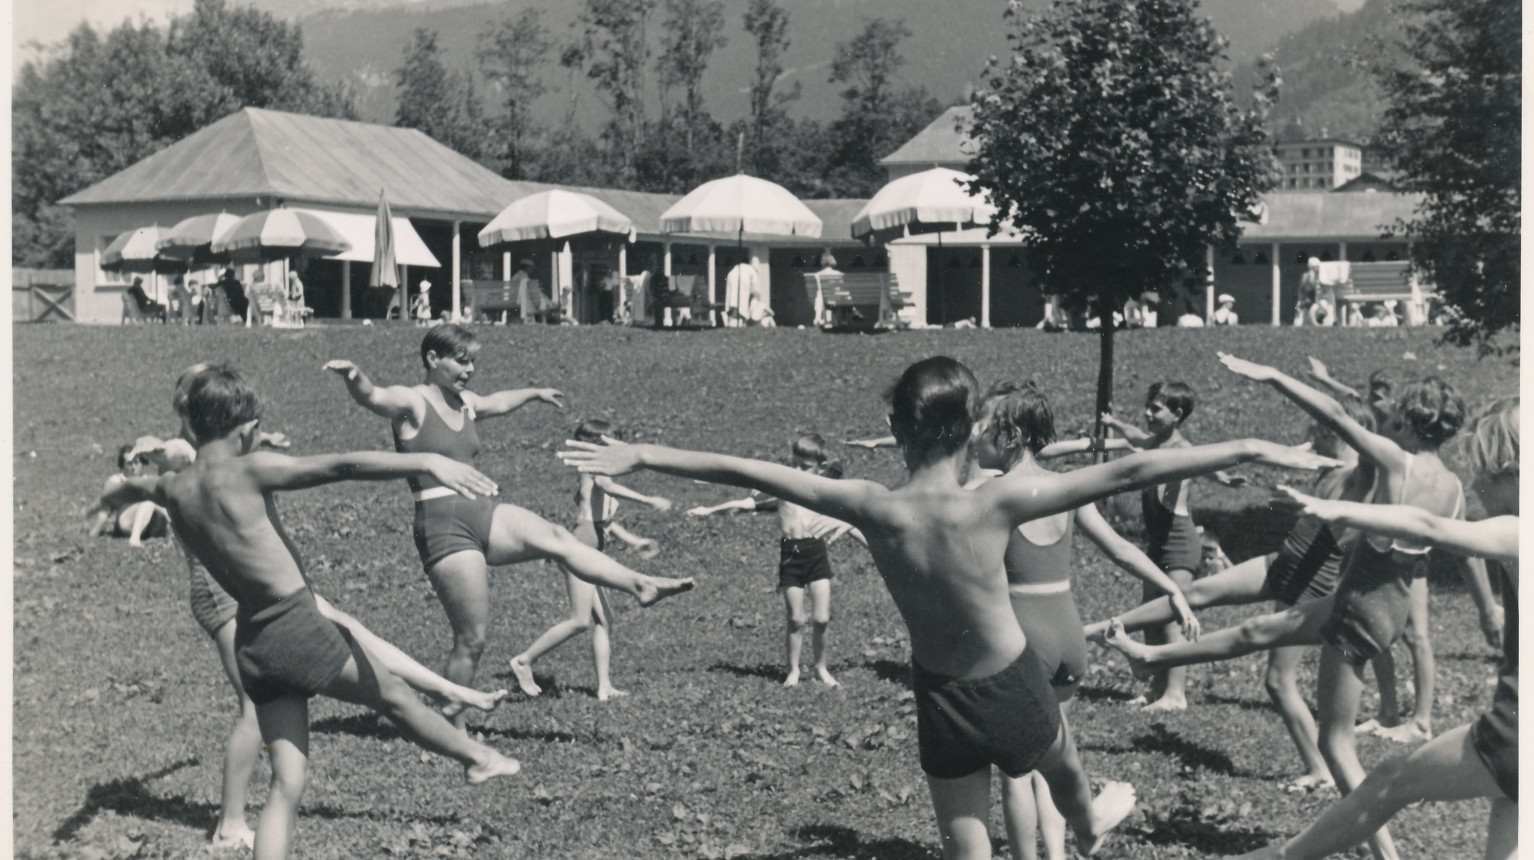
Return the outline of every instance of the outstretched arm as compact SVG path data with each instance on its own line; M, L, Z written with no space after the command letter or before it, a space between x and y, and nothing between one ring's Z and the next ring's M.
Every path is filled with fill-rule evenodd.
M1304 514L1359 530L1402 539L1427 542L1452 552L1507 562L1516 562L1518 558L1518 516L1501 516L1474 522L1440 517L1409 505L1382 505L1316 498L1288 487L1280 487L1282 491L1300 503Z
M437 454L403 454L388 452L358 452L300 457L291 457L270 452L255 452L241 458L252 477L263 491L299 490L344 481L380 481L428 475L445 486L469 498L479 495L494 496L498 490L494 482L469 465Z
M1271 367L1243 360L1224 353L1217 353L1221 361L1230 370L1255 381L1269 383L1313 417L1331 429L1346 443L1358 451L1360 456L1390 471L1404 470L1407 455L1399 446L1384 437L1369 431L1352 419L1335 399Z
M419 395L406 386L376 387L354 362L343 360L333 360L324 364L324 369L337 373L343 379L349 393L358 404L378 415L392 420L406 414L414 414L419 418L423 414L418 411L426 405Z
M731 500L711 506L700 506L688 510L687 515L701 517L733 511L753 511L758 509L759 505L754 496L748 496L741 499Z
M893 435L873 439L847 440L844 444L851 446L863 447L869 449L873 449L885 447L897 447L897 441Z
M1310 368L1308 374L1315 382L1338 396L1346 396L1361 397L1360 393L1355 389L1331 377L1325 364L1313 356L1308 358Z
M560 409L564 409L563 394L559 390L551 388L526 388L500 391L489 395L477 395L471 392L464 392L464 401L473 408L476 417L481 418L500 416L512 412L533 401L548 403Z
M1497 604L1491 590L1487 571L1483 560L1475 557L1451 554L1452 562L1470 592L1471 597L1478 610L1482 631L1489 645L1494 648L1500 647L1505 620L1503 608Z
M660 511L670 511L672 504L668 499L657 496L648 496L637 492L623 486L605 476L599 476L594 479L595 484L609 495L641 503Z
M1183 628L1184 635L1193 640L1197 639L1201 628L1180 587L1141 550L1116 532L1093 504L1088 504L1077 509L1076 522L1083 532L1119 567L1133 576L1162 590L1170 597L1173 608Z
M562 460L584 473L616 476L642 469L688 478L758 490L829 516L859 524L871 494L884 491L883 487L868 481L835 479L777 464L726 455L682 450L655 445L630 445L605 437L601 444L567 440L567 449L558 453Z
M1013 525L1075 509L1107 496L1152 485L1180 480L1243 463L1255 462L1295 469L1314 469L1341 465L1338 461L1280 444L1257 439L1245 439L1199 446L1155 449L1067 473L1042 476L1013 472L983 484L976 492L994 495Z
M1101 445L1094 445L1095 440L1089 436L1083 438L1056 442L1048 444L1034 456L1038 459L1047 459L1074 454L1087 453L1098 451L1116 451L1129 450L1133 447L1128 440L1121 438L1104 438Z
M1152 434L1133 425L1121 421L1111 413L1106 412L1101 415L1102 424L1107 427L1117 432L1130 443L1137 446L1142 446L1154 438Z
M110 513L131 504L144 501L152 501L162 506L165 502L161 488L161 477L147 476L125 477L119 481L110 482L94 506L87 512L87 516L94 519L103 511Z

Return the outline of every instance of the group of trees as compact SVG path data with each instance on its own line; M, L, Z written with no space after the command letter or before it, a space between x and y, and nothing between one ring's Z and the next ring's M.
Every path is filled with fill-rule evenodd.
M778 0L752 0L741 19L742 32L756 48L748 116L726 124L713 117L702 95L711 57L730 37L721 0L585 0L568 35L552 33L537 8L497 22L480 34L474 68L455 68L431 31L418 29L395 76L401 92L397 124L419 129L510 178L682 193L709 179L741 169L774 180L803 197L869 196L884 181L878 161L938 115L944 107L923 88L902 85L900 44L912 34L902 23L875 18L856 37L837 45L829 81L844 84L842 114L828 124L789 115L800 88L782 86L783 56L790 43L790 14ZM549 94L543 72L555 64L566 73L564 122L540 129L531 120L530 105ZM606 118L594 135L575 122L578 96L587 86L602 101ZM474 88L475 71L493 86L495 105L485 111Z
M73 263L73 220L70 211L55 202L113 174L242 107L253 106L325 116L352 116L351 102L342 88L319 82L303 60L300 30L252 8L227 6L224 0L196 0L191 13L174 19L166 30L149 23L126 23L104 34L84 23L40 59L22 66L13 87L12 126L12 171L13 263L24 266L69 268Z

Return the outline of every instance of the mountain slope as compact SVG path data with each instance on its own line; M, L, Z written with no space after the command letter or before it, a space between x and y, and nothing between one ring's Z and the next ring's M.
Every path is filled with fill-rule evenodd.
M802 116L825 120L839 112L838 89L827 81L836 43L854 38L868 18L903 19L914 35L901 48L907 64L899 73L903 83L924 85L942 102L959 102L989 55L1003 53L1007 47L1000 0L950 0L942 5L925 0L788 0L791 45L786 55L786 82L801 81L805 95L793 111ZM436 29L452 64L461 69L473 68L476 36L496 20L512 17L527 7L541 8L556 39L568 39L579 4L570 0L511 0L490 5L457 5L461 0L434 0L385 7L392 0L350 0L369 7L326 11L301 17L308 57L323 77L352 82L364 119L392 122L395 100L393 75L414 28ZM1242 66L1282 35L1338 13L1338 0L1293 0L1280 4L1248 0L1208 0L1204 6L1213 23L1230 39L1232 64ZM727 45L714 56L705 80L705 96L712 112L725 121L744 115L748 105L746 90L754 53L740 22L748 0L725 0ZM551 91L534 109L540 121L553 122L564 113L569 97L566 76L551 59L545 77ZM578 114L589 121L604 115L588 85L577 81ZM263 6L288 13L328 0L260 0ZM651 27L651 42L658 42L663 14L658 12ZM1025 0L1031 8L1040 8L1046 0Z

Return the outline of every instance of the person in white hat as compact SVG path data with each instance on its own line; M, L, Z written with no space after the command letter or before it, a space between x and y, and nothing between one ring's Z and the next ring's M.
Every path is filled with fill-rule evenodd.
M1212 324L1216 326L1233 326L1239 324L1238 315L1234 309L1235 298L1229 294L1223 293L1218 296L1218 306L1212 317Z
M432 285L428 280L423 279L419 284L419 291L411 303L411 313L418 327L426 327L432 324L432 312L429 292Z

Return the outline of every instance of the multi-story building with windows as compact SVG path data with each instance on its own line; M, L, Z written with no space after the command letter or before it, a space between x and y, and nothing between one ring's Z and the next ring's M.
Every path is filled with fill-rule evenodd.
M1360 144L1338 139L1314 139L1276 143L1274 152L1281 166L1282 178L1276 191L1329 190L1352 180L1361 174L1364 148Z

